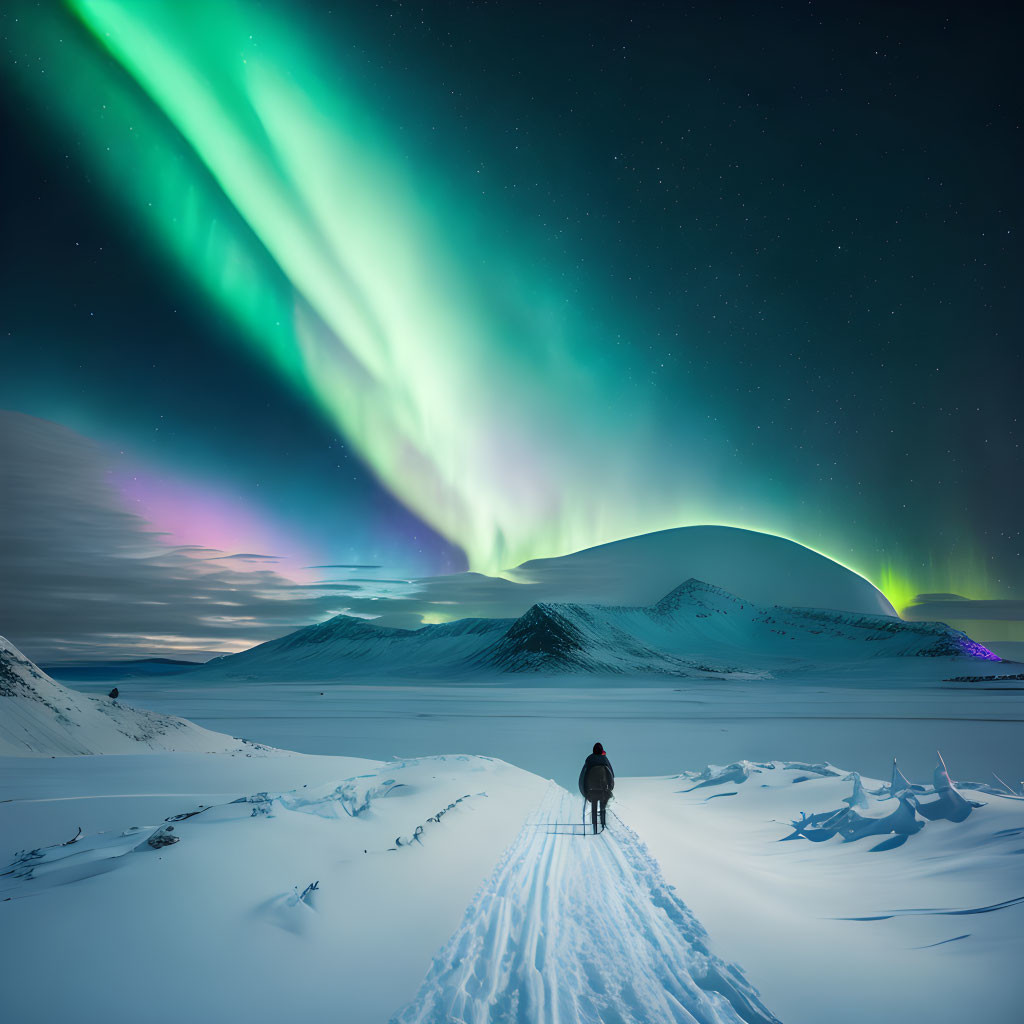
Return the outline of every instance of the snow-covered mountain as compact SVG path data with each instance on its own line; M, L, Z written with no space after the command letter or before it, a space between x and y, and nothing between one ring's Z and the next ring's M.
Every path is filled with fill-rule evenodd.
M0 636L0 755L51 755L139 753L149 750L208 752L240 749L244 742L200 727L183 719L128 707L108 698L89 697L66 688L49 677L4 638Z
M646 534L601 545L560 557L527 561L509 573L510 578L550 589L559 602L592 602L636 606L647 606L685 579L703 580L762 605L832 608L867 614L895 615L895 610L883 594L866 579L837 562L802 545L775 535L725 526L691 526Z
M895 610L883 594L865 578L828 557L791 540L769 534L725 526L689 526L626 538L558 557L530 560L493 577L471 571L421 579L398 585L382 600L379 592L346 595L346 613L375 619L381 625L415 630L422 622L449 621L462 618L517 619L535 604L546 603L596 603L647 608L684 579L697 578L741 595L758 604L826 608L856 613L895 616Z
M406 631L343 615L243 652L207 663L197 674L222 677L294 680L424 676L455 678L473 674L534 672L549 674L639 675L650 674L752 678L812 663L854 662L877 657L972 657L998 659L964 634L940 623L907 622L890 616L804 608L764 607L692 578L648 607L563 603L538 603L517 619L468 619Z

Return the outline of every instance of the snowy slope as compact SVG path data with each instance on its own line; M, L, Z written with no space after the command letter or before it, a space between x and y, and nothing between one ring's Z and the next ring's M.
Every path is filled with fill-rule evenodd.
M241 653L211 662L195 673L196 677L295 680L418 676L456 678L484 673L537 672L560 674L716 676L748 680L811 663L848 662L880 657L995 657L963 634L939 623L906 622L889 616L820 610L761 606L692 578L649 607L608 606L587 604L537 604L516 620L470 619L406 631L343 615Z
M277 770L293 787L307 761L309 783L287 792L253 790L236 801L193 800L181 790L172 814L167 796L151 799L151 814L138 818L139 798L96 797L78 803L108 805L107 821L117 821L103 833L87 832L72 844L40 848L31 828L12 836L5 803L0 802L0 845L16 842L27 851L0 863L0 977L4 1020L24 1024L77 1021L219 1024L227 1021L380 1024L414 996L435 953L458 926L465 909L546 789L545 781L499 761L462 755L354 767L348 758L288 758L273 754L210 756L203 776L222 789L238 785L240 770L253 769L266 787ZM76 835L78 814L74 804L42 802L40 808L60 807L64 841ZM173 760L197 755L156 756L168 776L162 788L148 777L142 787L173 789L179 780ZM76 781L114 758L79 759ZM178 843L156 847L148 841L169 824ZM329 761L337 762L333 779L322 782ZM0 770L0 800L11 794ZM219 758L232 777L220 782ZM122 783L133 795L134 779Z
M190 675L196 678L261 678L309 680L385 675L397 676L442 673L463 665L478 652L499 638L512 625L512 620L488 619L467 619L410 630L387 627L362 619L340 614L325 622L305 628L237 654L214 659Z
M910 783L896 768L890 781L872 780L828 764L742 761L662 779L620 779L615 811L638 832L709 932L740 962L768 1005L786 1024L904 1024L925 1019L931 1024L1016 1024L1020 1019L1019 961L1024 924L1024 879L1020 865L1024 842L1024 799L1010 787L951 783L941 762L929 783Z
M218 751L239 749L244 742L205 729L183 719L127 707L114 700L88 697L64 687L45 674L5 639L0 636L0 755L65 755L111 753L133 753L143 750Z
M639 606L649 605L682 580L695 577L764 605L790 605L839 609L866 614L895 615L894 609L881 592L860 576L831 559L794 542L769 534L723 526L693 526L651 533L610 543L556 558L531 560L511 571L510 577L558 590L560 602L594 602Z
M988 652L961 633L939 623L906 622L886 616L779 607L765 608L697 580L689 580L648 608L608 607L596 605L537 605L516 622L496 644L482 653L479 662L510 671L561 671L603 673L721 674L741 678L762 670L783 668L786 662L836 662L878 657L989 657Z

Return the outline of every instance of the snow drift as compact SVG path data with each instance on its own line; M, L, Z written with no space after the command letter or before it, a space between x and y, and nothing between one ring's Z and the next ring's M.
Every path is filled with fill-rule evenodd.
M89 697L68 689L49 677L5 639L0 636L0 755L59 755L137 753L144 750L215 751L237 750L244 742L200 727L183 719L128 707L115 700Z
M940 758L930 783L911 781L897 769L886 782L828 763L742 760L666 777L616 780L617 812L643 837L670 884L678 885L692 911L720 944L741 963L765 1002L782 1021L807 1024L901 1024L926 1020L933 1024L1012 1024L1020 1019L1020 935L1024 906L1020 865L1024 833L1024 798L1010 785L952 781ZM788 823L829 823L818 836L794 834Z

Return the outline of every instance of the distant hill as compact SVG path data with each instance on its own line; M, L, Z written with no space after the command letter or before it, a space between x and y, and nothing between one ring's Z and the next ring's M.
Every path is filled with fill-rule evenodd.
M895 610L882 593L867 580L837 562L802 545L774 535L725 526L691 526L635 536L555 558L530 560L510 572L510 577L557 589L556 601L648 606L685 579L702 580L760 604L828 608L867 614L896 615Z
M486 673L520 673L618 675L656 675L756 678L807 664L853 662L882 657L966 657L999 660L964 634L940 623L907 622L890 616L829 610L762 606L693 578L648 607L563 603L538 603L517 619L468 619L406 631L343 615L242 652L207 663L194 676L287 680L320 680L369 677L443 677L455 680Z
M418 579L385 599L347 595L345 612L378 620L381 625L410 629L443 616L449 621L467 617L516 619L537 603L587 603L647 607L685 579L700 579L762 605L830 608L854 613L896 616L893 606L871 582L835 561L793 541L765 533L724 526L690 526L631 537L557 557L527 561L495 577L468 572Z
M203 662L155 657L151 658L121 660L102 662L62 663L48 665L39 665L40 669L58 681L79 682L99 681L110 682L141 677L174 675L190 671L200 666Z
M109 698L89 697L66 688L48 676L5 639L0 636L0 755L57 755L134 753L162 750L209 752L241 749L245 742L200 727L184 719L131 708Z

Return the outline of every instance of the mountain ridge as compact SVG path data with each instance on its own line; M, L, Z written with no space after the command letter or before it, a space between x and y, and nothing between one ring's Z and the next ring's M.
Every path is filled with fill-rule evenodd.
M801 663L858 661L871 657L966 657L999 660L991 652L961 632L941 623L908 622L886 615L820 609L757 605L720 587L692 577L647 607L574 602L537 602L516 619L467 618L408 630L343 614L246 651L209 662L196 673L240 678L323 679L382 675L413 676L528 673L614 675L663 675L759 678Z

